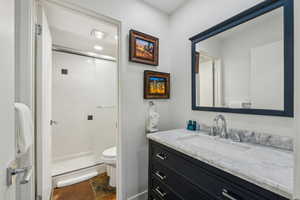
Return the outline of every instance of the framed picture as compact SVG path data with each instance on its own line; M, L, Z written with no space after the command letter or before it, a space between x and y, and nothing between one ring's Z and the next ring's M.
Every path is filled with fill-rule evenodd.
M144 73L144 99L169 99L170 97L170 75L169 73L165 73L153 71L145 70Z
M159 39L150 35L145 34L134 30L130 30L130 34L129 55L129 61L145 64L156 66L158 66L159 62Z

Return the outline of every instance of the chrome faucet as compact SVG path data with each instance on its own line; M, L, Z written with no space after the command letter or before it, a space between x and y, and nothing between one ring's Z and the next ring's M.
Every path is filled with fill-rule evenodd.
M228 138L227 127L227 125L226 120L224 116L220 114L215 117L213 121L214 121L214 123L212 127L212 135L215 136L219 135L222 138ZM218 122L219 122L220 119L222 122L222 126L220 127Z

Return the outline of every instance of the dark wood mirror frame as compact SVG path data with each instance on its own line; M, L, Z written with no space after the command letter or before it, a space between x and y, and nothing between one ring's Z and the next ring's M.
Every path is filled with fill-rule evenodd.
M294 4L293 0L267 0L263 2L211 28L190 38L192 50L192 110L205 111L236 113L246 114L265 115L273 116L294 117L294 8ZM284 110L276 110L254 109L236 109L232 108L212 107L205 107L197 106L196 101L196 88L195 69L197 52L196 51L196 44L211 37L234 27L251 20L262 15L272 11L283 6L284 12Z

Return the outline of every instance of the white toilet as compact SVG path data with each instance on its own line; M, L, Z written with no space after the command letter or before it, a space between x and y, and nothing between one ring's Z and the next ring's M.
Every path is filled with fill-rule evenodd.
M117 157L116 147L111 147L113 148L106 149L102 154L102 161L106 164L107 170L107 174L109 177L109 185L112 187L116 187L116 155Z

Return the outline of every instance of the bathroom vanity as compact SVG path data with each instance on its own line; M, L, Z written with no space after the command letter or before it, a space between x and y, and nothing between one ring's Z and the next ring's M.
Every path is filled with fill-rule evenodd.
M148 134L149 142L149 200L156 200L244 200L284 200L292 198L293 172L293 152L264 146L246 143L237 143L230 140L217 137L210 136L202 132L195 132L182 129Z

